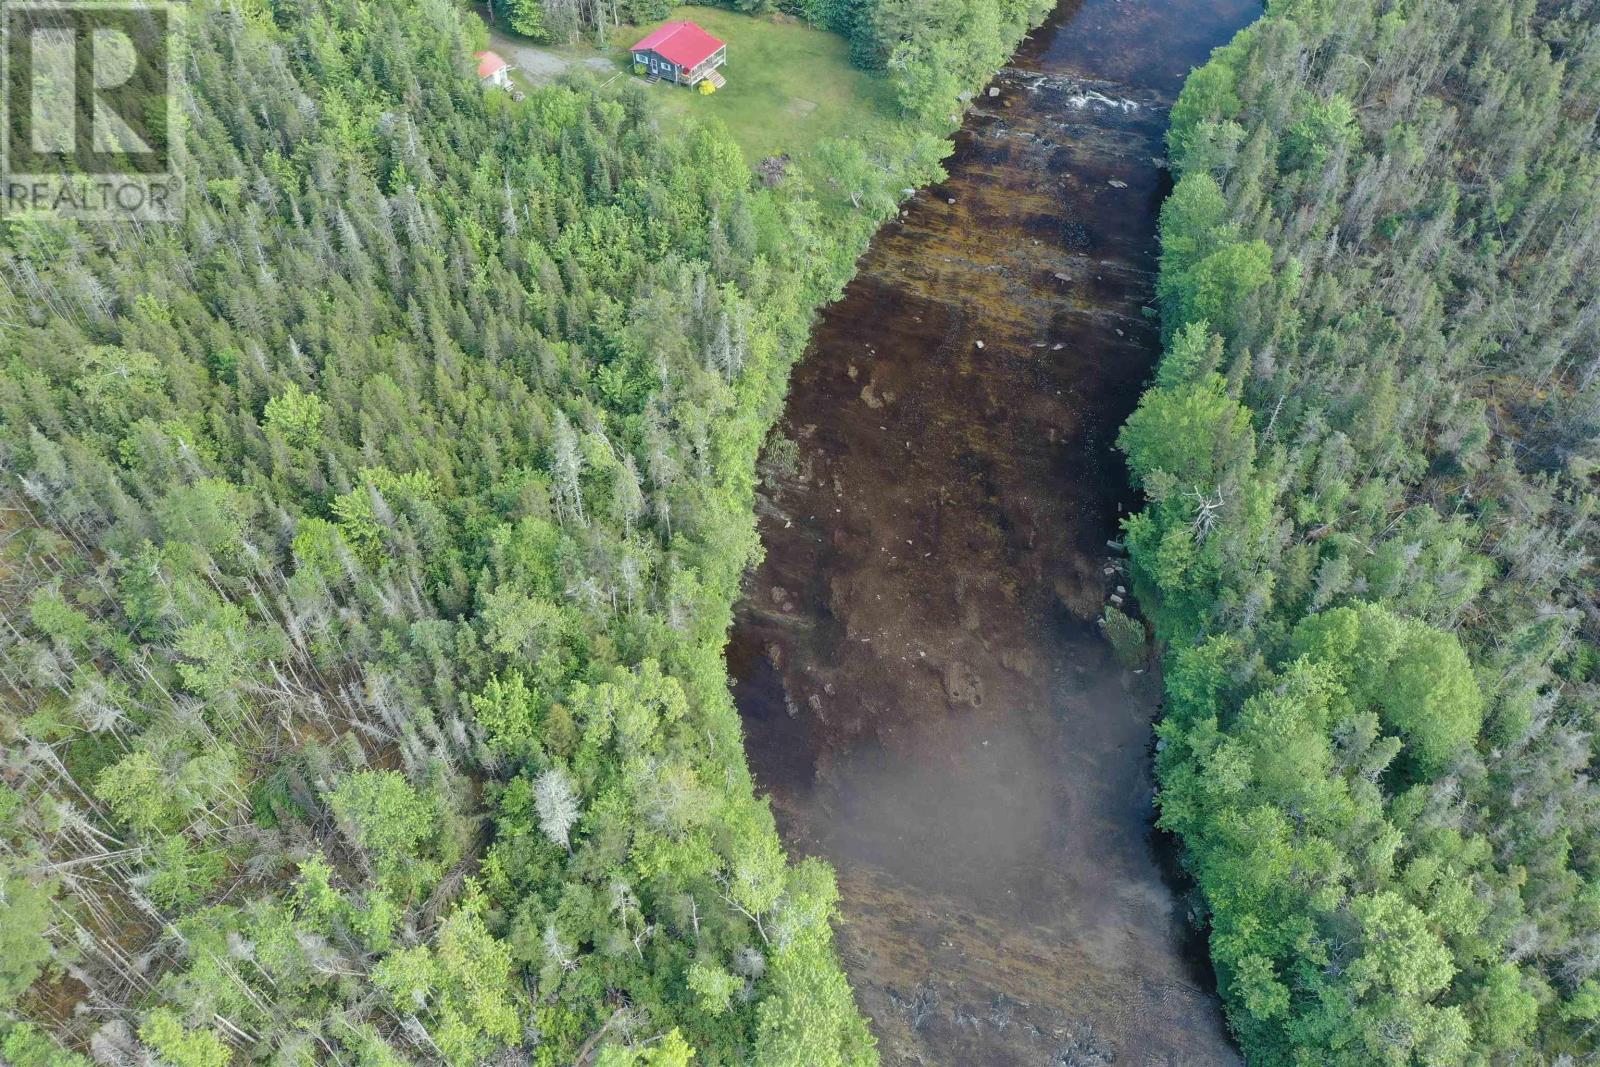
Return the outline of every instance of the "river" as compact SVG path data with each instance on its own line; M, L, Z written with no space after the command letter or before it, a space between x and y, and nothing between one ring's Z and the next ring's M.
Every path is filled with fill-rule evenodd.
M1237 1062L1181 890L1166 879L1152 825L1149 728L1161 698L1155 677L1120 669L1092 623L1118 583L1107 546L1133 499L1113 443L1159 353L1158 327L1151 317L1167 111L1188 70L1261 12L1257 0L1066 0L978 100L959 134L947 182L919 193L877 237L842 299L825 312L793 380L782 432L796 444L760 501L765 560L749 574L729 653L752 769L792 852L825 856L840 872L843 961L888 1065L1200 1064Z

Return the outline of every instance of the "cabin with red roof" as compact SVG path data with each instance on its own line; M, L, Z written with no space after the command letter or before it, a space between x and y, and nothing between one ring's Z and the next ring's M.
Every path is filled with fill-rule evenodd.
M510 78L511 67L503 57L492 51L480 51L474 53L474 58L477 62L476 72L481 84L507 89L513 88Z
M726 83L717 70L726 60L726 44L690 20L668 22L639 41L631 49L636 70L654 80L662 79L692 87L703 81L709 81L719 89Z

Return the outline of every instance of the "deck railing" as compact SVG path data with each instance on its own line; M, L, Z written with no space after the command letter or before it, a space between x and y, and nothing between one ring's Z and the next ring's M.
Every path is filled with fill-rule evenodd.
M724 45L709 57L696 66L689 72L687 79L691 84L710 70L714 69L726 60L726 46Z

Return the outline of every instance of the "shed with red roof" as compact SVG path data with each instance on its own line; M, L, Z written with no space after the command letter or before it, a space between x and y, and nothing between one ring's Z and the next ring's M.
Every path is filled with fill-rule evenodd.
M492 51L481 51L473 53L477 64L476 71L481 83L511 89L510 72L512 68L504 58Z
M690 20L667 22L635 44L631 50L636 68L653 79L658 78L692 86L703 80L710 80L720 88L724 81L716 71L726 60L726 44Z

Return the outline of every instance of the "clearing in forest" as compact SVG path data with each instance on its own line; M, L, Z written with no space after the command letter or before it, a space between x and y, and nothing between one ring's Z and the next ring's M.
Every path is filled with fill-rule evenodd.
M727 43L726 87L707 97L666 83L651 88L665 118L714 117L725 123L752 166L773 155L804 156L819 140L866 134L870 125L893 122L895 106L887 83L850 64L848 42L841 37L780 15L752 16L712 7L686 6L674 9L671 19L689 19ZM619 28L611 41L619 69L629 68L628 47L660 23Z
M651 87L651 96L665 122L715 118L725 124L752 167L768 156L805 157L819 141L850 136L882 143L875 126L894 124L896 108L888 83L852 65L846 39L782 15L752 16L717 8L688 5L673 9L671 20L689 19L727 43L728 60L721 70L727 87L707 96L664 82ZM490 35L490 47L514 64L513 81L527 88L552 81L566 69L588 68L604 81L613 76L633 77L630 47L662 22L618 27L603 51L584 44L554 46L537 44L485 19Z

